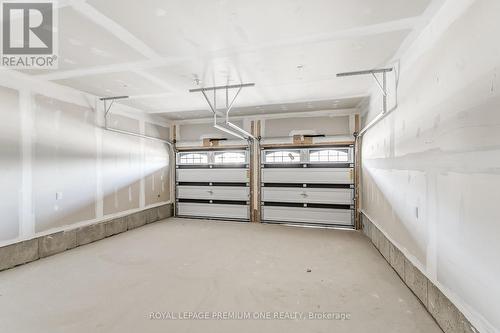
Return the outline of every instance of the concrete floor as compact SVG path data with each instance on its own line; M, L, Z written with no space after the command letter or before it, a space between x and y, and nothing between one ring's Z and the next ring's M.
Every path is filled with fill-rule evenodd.
M0 332L65 332L286 332L441 332L436 323L365 236L353 231L313 229L259 224L192 220L172 218L163 222L153 224L0 273ZM186 311L204 311L215 312L232 311L250 312L250 316L273 316L278 312L299 312L307 316L309 312L349 312L350 320L149 320L150 312L168 312L171 317Z

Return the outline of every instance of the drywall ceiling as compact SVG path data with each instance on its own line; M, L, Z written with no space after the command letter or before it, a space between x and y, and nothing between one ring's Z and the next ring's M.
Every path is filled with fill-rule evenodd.
M275 1L181 0L172 1L156 0L138 1L108 0L77 0L63 3L59 9L60 67L56 70L23 71L41 80L48 80L100 96L130 95L131 99L123 102L140 110L173 119L209 116L208 107L201 95L187 92L189 88L244 82L255 82L256 86L242 90L236 104L239 114L253 114L255 106L272 105L293 109L305 102L341 100L366 96L373 83L369 77L335 78L338 72L371 68L382 66L393 57L410 33L426 19L426 9L438 0L414 0L410 1L390 0L279 0ZM221 93L218 103L222 105L223 97Z
M362 102L363 97L327 100L292 103L275 104L240 107L234 107L231 111L230 116L250 116L255 115L302 112L313 111L332 110L343 110L355 108ZM211 113L204 110L195 110L191 111L184 111L167 113L170 120L181 120L205 118L211 115ZM225 115L221 112L221 116Z

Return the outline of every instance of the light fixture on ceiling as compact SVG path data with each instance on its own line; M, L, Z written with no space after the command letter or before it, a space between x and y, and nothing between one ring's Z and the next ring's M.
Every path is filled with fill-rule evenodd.
M155 12L155 15L158 17L162 17L166 16L167 12L165 9L161 8L157 8Z
M300 80L302 80L303 76L302 74L303 74L304 65L302 64L298 64L296 68L297 68L297 72L298 74L297 78Z
M198 86L201 84L201 80L199 78L197 74L193 74L193 80L195 85Z

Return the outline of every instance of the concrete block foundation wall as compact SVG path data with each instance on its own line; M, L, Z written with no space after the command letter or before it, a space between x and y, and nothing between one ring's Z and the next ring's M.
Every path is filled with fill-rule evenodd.
M374 245L399 276L401 279L417 297L445 333L476 333L478 332L467 319L447 297L416 267L410 261L384 234L380 229L365 216L362 217L364 234L371 240Z
M50 82L40 84L14 71L5 70L0 77L0 183L2 187L0 194L0 246L5 246L58 231L75 229L79 226L98 222L135 211L142 210L171 202L171 152L167 145L159 142L104 130L104 106L98 97ZM115 104L108 115L108 126L122 130L163 139L170 139L170 124L126 105Z
M173 204L166 204L108 220L93 224L45 235L32 239L5 246L0 248L0 271L24 264L90 243L133 229L152 223L163 220L173 215Z

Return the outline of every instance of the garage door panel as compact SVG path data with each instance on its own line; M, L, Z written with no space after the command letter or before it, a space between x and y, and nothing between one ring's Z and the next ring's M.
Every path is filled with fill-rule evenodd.
M355 204L354 195L354 183L353 146L337 147L291 147L264 149L261 155L261 193L262 203L261 214L263 221L271 222L292 223L299 223L309 225L335 225L353 227L353 208Z
M353 172L352 168L264 168L262 171L262 181L266 183L297 183L320 184L324 183L335 184L352 184L354 181Z
M226 168L222 169L216 168L211 169L207 168L199 169L185 169L181 168L177 170L177 182L228 182L243 183L247 183L248 181L247 169L238 169Z
M178 216L188 216L201 217L216 218L239 219L249 219L249 211L247 205L220 204L198 203L179 202L177 205L177 212Z
M352 211L349 209L331 209L319 208L297 207L264 206L262 209L262 217L265 221L286 222L291 222L315 224L330 225L352 225Z
M249 199L249 187L225 186L177 186L177 197L181 199L197 199L220 200L225 200L248 201Z
M249 209L250 195L248 167L248 151L240 149L216 149L200 151L192 150L176 153L176 202L176 214L179 216L218 219L226 219L249 220Z
M274 187L262 187L262 200L269 202L290 202L309 203L332 204L342 204L351 205L353 202L353 189L345 188L340 189L334 188L308 188Z

